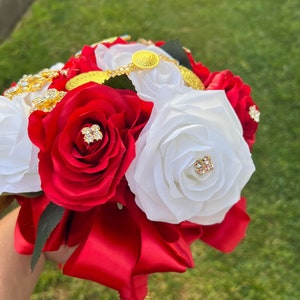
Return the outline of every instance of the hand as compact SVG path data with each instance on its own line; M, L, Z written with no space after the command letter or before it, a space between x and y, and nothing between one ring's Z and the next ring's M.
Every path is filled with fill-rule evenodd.
M63 245L63 246L60 247L59 250L55 251L49 251L44 253L46 259L53 261L60 264L64 264L72 254L75 250L78 247L76 246L71 248Z
M0 220L0 299L11 300L29 300L45 264L45 260L48 259L58 263L64 263L69 257L75 249L77 247L71 248L63 246L57 251L43 253L39 259L34 271L31 271L31 255L22 255L16 252L14 246L14 230L19 211L19 207Z
M32 273L30 265L31 257L30 255L21 255L15 251L14 244L14 231L19 209L19 207L0 220L0 299L7 299L22 300L29 299L43 268L46 256L42 255L39 260L34 271Z

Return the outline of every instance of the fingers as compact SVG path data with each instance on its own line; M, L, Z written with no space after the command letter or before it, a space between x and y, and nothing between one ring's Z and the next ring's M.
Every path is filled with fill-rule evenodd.
M0 299L6 299L23 300L30 299L30 296L37 282L44 265L45 259L44 255L41 256L33 272L30 267L31 255L22 255L16 252L14 246L14 230L19 211L19 207L0 220Z

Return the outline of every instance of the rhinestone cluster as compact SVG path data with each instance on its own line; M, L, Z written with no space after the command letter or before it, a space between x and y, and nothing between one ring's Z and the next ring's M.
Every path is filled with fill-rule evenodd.
M259 121L260 116L260 112L258 110L255 105L253 105L249 107L249 114L252 119L256 122L258 123Z
M51 82L53 78L57 77L60 73L58 71L47 69L45 69L34 75L25 75L20 79L16 85L6 90L3 95L8 98L11 99L15 96L24 93L29 92L33 92L37 91L43 87L46 83Z
M205 156L201 158L196 160L194 164L194 168L197 174L200 175L204 175L209 172L213 170L214 168L214 166L211 160L210 156L206 156L208 155Z
M102 140L103 136L102 131L101 133L100 127L98 124L94 124L90 127L86 127L82 128L81 133L82 133L84 137L84 141L88 144L92 143L95 141L97 141Z
M40 96L35 97L32 101L32 111L37 110L41 110L45 112L50 112L61 99L65 96L66 92L62 91L59 91L55 89L51 89L47 90Z

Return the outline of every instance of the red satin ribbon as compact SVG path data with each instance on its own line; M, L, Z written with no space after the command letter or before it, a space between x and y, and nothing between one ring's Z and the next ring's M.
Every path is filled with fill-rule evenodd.
M64 266L63 272L68 275L93 280L119 291L122 299L127 299L138 300L143 299L147 293L147 287L145 274L156 272L165 272L169 271L180 272L185 271L187 267L193 267L193 262L189 245L182 237L178 226L174 225L174 229L168 231L165 229L171 229L172 225L168 228L161 229L164 226L169 226L169 224L165 224L150 222L142 212L137 207L132 198L127 201L127 206L120 210L115 203L110 203L95 210L94 222L88 236L84 242L82 242Z
M200 239L209 245L223 252L228 253L233 251L244 237L249 223L250 219L246 212L246 198L241 198L239 202L230 209L222 223L208 226L202 226L203 232Z
M61 221L51 235L44 248L45 251L55 251L63 244L70 246L79 245L75 251L68 260L63 267L64 274L97 282L119 291L122 300L143 300L147 293L147 274L155 272L183 272L189 267L193 267L193 260L189 245L199 238L210 245L224 252L232 251L244 236L250 218L245 214L245 199L241 199L228 213L222 223L209 226L203 226L188 222L184 222L180 224L171 224L149 221L141 210L135 205L134 196L130 193L126 193L126 205L120 210L116 203L109 203L97 207L87 212L77 212L66 210ZM34 199L24 199L20 202L21 208L15 232L16 250L24 254L32 254L39 217L49 202L46 196ZM69 227L69 232L65 229Z

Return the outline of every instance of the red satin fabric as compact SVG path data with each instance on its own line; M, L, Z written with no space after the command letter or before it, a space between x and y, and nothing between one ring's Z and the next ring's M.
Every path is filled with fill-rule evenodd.
M147 275L156 272L183 272L188 268L193 267L193 260L189 245L198 239L224 252L229 252L233 250L244 236L250 218L245 214L245 199L241 199L228 213L222 223L210 226L203 226L187 222L179 224L171 224L149 221L141 210L136 206L133 195L127 191L126 198L126 205L120 210L116 203L108 203L97 207L87 212L78 212L66 210L61 221L52 233L45 246L43 251L55 251L63 244L70 246L79 245L75 251L63 266L63 272L68 275L95 281L118 291L122 300L143 300L147 294ZM49 201L45 196L34 199L20 199L21 208L15 232L15 238L16 250L23 254L32 254L36 235L36 231L39 218Z
M223 252L228 253L233 251L239 243L245 236L246 232L250 219L247 213L245 212L246 208L246 199L241 197L241 200L234 206L230 210L225 217L222 223L202 227L203 232L201 238L202 241L215 248Z

